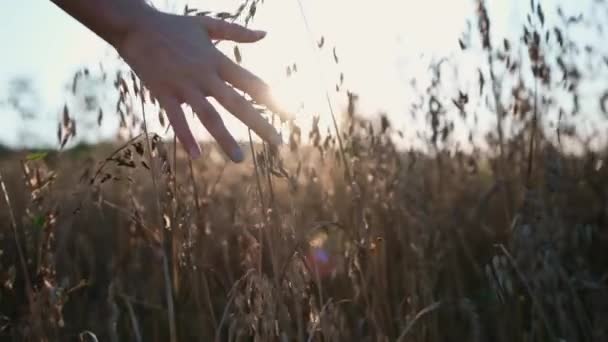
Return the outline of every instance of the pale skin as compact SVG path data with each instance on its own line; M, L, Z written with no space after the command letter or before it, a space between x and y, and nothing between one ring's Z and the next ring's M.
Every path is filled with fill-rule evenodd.
M267 84L257 76L234 62L217 49L211 40L229 40L241 43L254 43L265 37L266 33L205 16L185 16L161 12L149 6L142 0L51 0L59 7L113 46L135 72L166 112L175 134L192 158L198 158L201 154L201 149L188 124L181 105L185 103L191 106L201 122L233 162L242 162L243 154L236 141L224 124L220 115L206 98L212 97L265 141L274 146L281 145L280 135L236 89L245 92L255 101L278 113L282 112L273 99Z

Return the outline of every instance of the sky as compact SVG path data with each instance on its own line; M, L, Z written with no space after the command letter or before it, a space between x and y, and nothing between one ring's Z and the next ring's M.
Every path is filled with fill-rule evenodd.
M304 128L311 124L311 113L321 114L321 124L328 127L330 120L325 95L327 90L337 113L346 105L345 88L360 93L360 111L372 115L384 110L399 129L413 125L407 111L415 97L408 86L411 78L428 79L430 74L425 62L449 55L461 62L461 73L473 75L480 56L459 54L458 41L466 27L467 19L474 22L475 0L299 0L267 0L260 6L251 27L268 30L268 36L260 43L240 45L244 65L270 83L279 98L294 108L305 105L297 114L297 120ZM0 56L0 144L12 146L56 146L56 126L64 103L74 105L67 94L66 86L77 69L84 66L97 71L101 62L108 70L117 63L116 53L101 39L64 13L48 0L7 0L0 2L0 11L4 17L0 29L0 39L6 46ZM530 1L487 0L492 22L492 34L499 37L517 37ZM38 98L33 99L35 118L25 121L5 106L11 78L30 77ZM118 124L117 115L106 114L101 128L80 129L82 139L92 141L111 138ZM204 10L233 12L241 0L190 0L189 6ZM567 12L583 11L593 0L575 1L542 0L547 9L559 1ZM240 139L246 138L246 128L228 113L221 111L229 128ZM185 1L156 0L155 4L164 11L181 12ZM191 124L197 137L204 139L209 136L199 123L192 119ZM341 72L346 76L343 91L337 93L334 88ZM294 63L298 65L298 73L286 78L285 68ZM223 41L219 47L231 57L233 44ZM325 47L319 51L314 48L314 40L325 37ZM89 90L109 94L104 99L111 103L113 93L94 88ZM335 45L340 62L337 66L333 61L332 49ZM151 122L152 130L161 130L155 120Z

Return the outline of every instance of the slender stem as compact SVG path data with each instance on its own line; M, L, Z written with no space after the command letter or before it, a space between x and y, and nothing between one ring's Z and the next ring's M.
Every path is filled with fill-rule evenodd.
M341 157L344 164L346 175L349 183L352 183L352 174L347 160L346 155L343 144L340 131L338 126L336 118L327 88L324 79L324 75L321 69L320 64L320 60L318 55L317 50L314 50L318 69L319 71L319 76L323 85L325 97L332 120L333 125L338 142ZM305 13L301 0L297 0L300 12L302 17L311 43L314 49L315 42L313 37L311 28L307 19Z
M526 184L528 188L531 186L532 178L534 149L536 136L538 117L538 80L535 76L534 99L534 103L533 116L531 128L531 134L529 142L529 148L528 163Z
M32 296L33 294L33 290L32 285L27 266L25 255L19 240L18 229L16 220L10 199L1 172L0 175L0 184L8 209L11 221L11 225L13 230L13 234L20 263L21 265L24 278L26 285L26 289L27 297L30 305L30 309L34 314L34 308L35 304Z
M199 190L194 175L194 171L192 159L188 158L191 181L193 186L195 206L196 208L197 229L198 237L198 247L202 249L204 247L203 244L204 229L201 224L203 223L201 216L201 207L199 197ZM209 290L209 283L205 271L201 267L201 279L203 283L203 289L208 310L213 324L213 328L216 330L218 329L218 325L213 308L211 300L211 296ZM196 287L195 289L198 299L198 287ZM215 336L215 330L214 333Z
M264 199L262 189L258 168L259 168L252 139L251 130L252 129L248 129L249 141L254 167L257 188L261 207L262 207L262 217L264 224L267 220L266 219L267 212L266 207L264 203ZM258 242L260 245L258 259L258 271L262 271L262 257L264 249L264 236L263 231L260 227L258 230Z
M162 215L162 208L160 203L157 179L157 173L156 166L153 159L152 152L152 146L149 137L145 112L145 106L143 98L141 96L141 107L146 141L151 170L155 201L158 213L157 217L159 221L159 228L163 230L163 243L164 249L162 249L163 255L163 267L165 278L166 292L170 333L170 342L177 342L177 336L175 320L175 316L173 298L173 291L172 287L171 274L168 269L168 258L170 254L170 245L167 240L170 238L170 233L165 232Z

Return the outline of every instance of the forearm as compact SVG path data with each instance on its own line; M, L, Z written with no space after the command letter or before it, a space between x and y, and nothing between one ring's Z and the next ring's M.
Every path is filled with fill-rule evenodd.
M118 48L121 42L128 33L131 30L140 22L144 20L151 14L156 11L143 0L50 0L68 14L84 25L114 47Z

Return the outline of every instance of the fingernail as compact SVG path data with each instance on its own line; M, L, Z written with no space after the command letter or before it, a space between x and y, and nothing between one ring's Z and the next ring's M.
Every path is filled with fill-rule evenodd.
M272 138L270 142L272 144L276 146L280 146L283 143L281 135L277 133L275 133Z
M253 31L258 39L261 39L265 37L267 33L266 31L260 30L255 30Z
M231 156L232 160L236 163L239 163L243 161L244 160L244 156L242 151L239 147L235 147L232 151Z
M189 148L191 149L189 151L191 159L194 159L192 160L199 158L201 154L200 148L196 145L193 146Z

